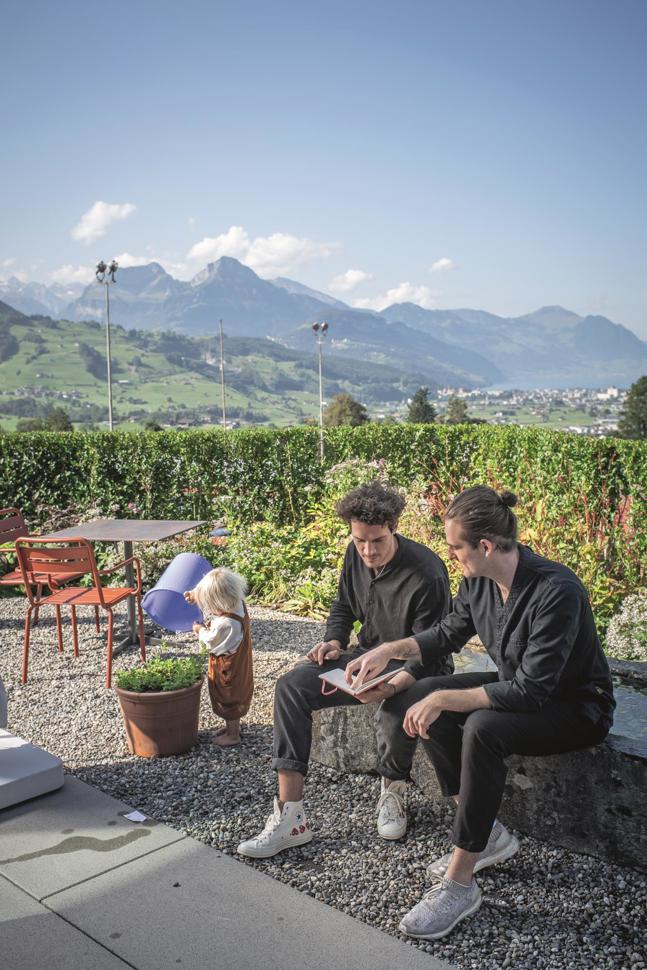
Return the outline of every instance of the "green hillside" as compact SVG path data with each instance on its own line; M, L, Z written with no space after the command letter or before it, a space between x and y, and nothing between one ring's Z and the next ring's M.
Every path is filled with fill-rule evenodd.
M0 302L0 426L11 431L21 417L43 417L52 406L63 406L78 425L101 425L107 418L105 327L93 322L56 321L40 316L27 317ZM118 327L112 328L113 405L116 424L135 427L152 418L164 424L194 425L218 423L221 418L220 349L216 338L191 338L174 333L131 331ZM312 353L289 349L267 339L225 337L225 381L228 418L241 424L293 424L318 414L318 368L314 345ZM425 381L420 375L405 375L395 367L338 358L325 358L325 397L344 391L363 401L373 413L380 410L385 402L403 400Z

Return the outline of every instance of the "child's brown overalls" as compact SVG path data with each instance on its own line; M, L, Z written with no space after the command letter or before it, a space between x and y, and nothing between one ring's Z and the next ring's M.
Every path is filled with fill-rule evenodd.
M226 720L235 720L244 716L248 711L252 700L254 685L250 621L246 606L244 604L244 616L235 613L225 612L220 614L242 623L243 629L243 638L239 647L231 654L216 655L210 654L208 672L208 687L213 710L217 715Z

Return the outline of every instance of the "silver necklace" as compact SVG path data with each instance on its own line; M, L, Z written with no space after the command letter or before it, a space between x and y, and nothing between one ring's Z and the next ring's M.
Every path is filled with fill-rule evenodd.
M395 556L395 552L397 552L398 545L397 544L397 538L395 541L395 550L392 557L385 563L381 567L374 577L374 581L380 578L386 567L392 560L393 556Z

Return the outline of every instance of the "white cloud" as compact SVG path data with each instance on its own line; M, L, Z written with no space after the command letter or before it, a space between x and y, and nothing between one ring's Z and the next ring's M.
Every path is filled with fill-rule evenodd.
M251 239L245 229L240 226L231 226L226 232L215 237L206 237L192 247L186 258L201 267L206 263L215 261L223 256L233 257L244 263L261 275L280 275L306 262L327 258L341 248L339 243L323 243L306 238L278 232L265 237L261 236Z
M435 308L436 300L440 292L423 285L416 286L408 282L403 282L396 287L389 289L384 294L371 298L354 300L353 307L366 309L381 310L395 303L411 302L427 309Z
M126 252L116 255L115 258L120 268L136 267L146 265L152 262L161 262L161 261L151 256L136 256Z
M372 274L361 270L349 269L348 271L336 277L330 282L329 287L333 291L341 293L347 293L353 290L361 283L372 279Z
M27 282L29 278L28 274L16 266L17 260L13 257L4 259L0 263L0 283L4 283L8 281L9 278L14 278L23 283Z
M447 257L441 257L432 264L429 271L432 273L436 273L450 270L455 268L456 264L453 260Z
M64 285L77 284L88 285L93 281L95 274L95 268L86 266L74 266L70 264L65 264L60 267L50 272L49 277L51 281Z
M130 203L108 203L101 201L96 201L88 211L83 214L79 222L72 230L72 237L89 245L104 236L113 221L125 219L135 211L136 206Z
M120 268L124 269L128 268L144 266L154 263L161 265L164 270L172 276L178 279L190 278L194 271L183 262L174 262L168 259L157 256L153 253L145 256L134 255L126 251L122 253L118 254L114 257Z

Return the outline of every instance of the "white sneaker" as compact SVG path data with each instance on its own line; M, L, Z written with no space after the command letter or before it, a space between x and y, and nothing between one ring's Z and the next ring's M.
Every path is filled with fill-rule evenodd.
M407 820L404 796L406 789L406 782L400 781L392 781L387 789L384 778L382 778L380 797L377 804L377 830L380 837L389 840L396 840L401 838L405 835L407 828Z
M481 871L485 868L505 861L512 857L519 849L519 840L497 820L496 820L486 847L480 854L474 868L474 873ZM431 881L442 879L446 874L452 855L452 851L431 863L426 870L427 878Z
M278 799L274 798L274 811L268 818L263 831L255 837L240 843L237 848L238 853L247 857L256 858L269 858L289 847L300 846L310 842L313 837L310 824L306 819L302 801L294 802L285 802L282 810L280 809Z

